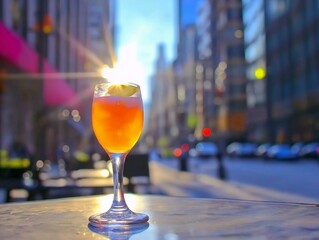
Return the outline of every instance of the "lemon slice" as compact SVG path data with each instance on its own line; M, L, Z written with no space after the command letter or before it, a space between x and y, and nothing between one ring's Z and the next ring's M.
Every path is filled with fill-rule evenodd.
M112 84L108 89L108 93L113 96L117 96L128 97L133 95L138 91L138 87L128 84Z

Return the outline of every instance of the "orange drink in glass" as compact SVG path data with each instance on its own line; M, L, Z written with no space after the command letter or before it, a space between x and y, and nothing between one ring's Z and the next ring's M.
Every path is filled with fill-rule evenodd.
M137 97L109 96L106 96L93 99L92 112L92 118L93 128L97 138L100 143L105 150L115 153L120 153L129 151L136 143L142 131L143 125L143 106L141 98Z
M110 209L106 212L93 215L89 219L91 226L99 228L107 228L111 227L112 229L124 226L126 228L139 225L147 222L149 218L146 214L140 213L136 213L130 210L126 204L124 196L123 181L123 172L125 160L128 153L137 142L141 134L143 126L143 103L140 88L137 84L129 83L103 83L96 85L94 95L92 106L92 123L94 132L99 142L111 159L113 172L114 194L112 205Z

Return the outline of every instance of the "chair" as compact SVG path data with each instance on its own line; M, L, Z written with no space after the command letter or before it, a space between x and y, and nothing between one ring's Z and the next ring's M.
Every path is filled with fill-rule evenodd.
M124 176L128 178L129 179L129 183L127 187L127 188L129 192L138 193L144 193L142 194L150 193L150 189L151 183L150 179L149 162L149 157L148 153L144 154L143 154L131 153L133 154L128 154L127 158L125 162L124 171Z

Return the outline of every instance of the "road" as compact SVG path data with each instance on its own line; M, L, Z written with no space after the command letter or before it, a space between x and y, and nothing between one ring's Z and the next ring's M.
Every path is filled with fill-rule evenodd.
M319 161L311 160L303 160L292 162L269 161L265 161L258 159L233 159L225 158L224 163L228 182L237 182L262 187L281 192L294 194L319 200ZM188 164L190 172L205 174L216 177L218 168L217 161L214 159L210 159L204 160L196 158L189 158ZM161 162L171 167L175 168L179 168L179 161L175 159L162 159Z

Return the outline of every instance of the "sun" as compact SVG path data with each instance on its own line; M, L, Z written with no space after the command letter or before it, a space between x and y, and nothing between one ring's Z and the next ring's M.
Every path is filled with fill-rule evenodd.
M118 62L114 63L112 68L106 65L102 66L100 73L102 77L106 79L106 81L110 82L119 83L129 82L138 84L141 88L143 96L147 95L147 85L146 81L147 77L146 69L138 58L137 51L137 47L133 44L129 44L124 46L119 49L119 53Z

